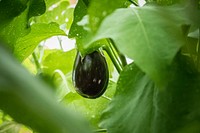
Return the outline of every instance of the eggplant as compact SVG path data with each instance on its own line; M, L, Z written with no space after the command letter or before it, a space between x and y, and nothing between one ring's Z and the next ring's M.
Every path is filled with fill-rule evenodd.
M73 69L72 78L73 83L75 87L76 92L82 96L86 98L94 99L100 97L105 91L107 87L109 79L109 75L108 66L105 58L103 54L103 53L95 51L83 57L81 57L80 52L77 52L77 53Z

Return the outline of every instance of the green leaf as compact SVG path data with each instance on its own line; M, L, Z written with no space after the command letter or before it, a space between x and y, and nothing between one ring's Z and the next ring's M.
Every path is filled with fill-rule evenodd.
M27 20L28 20L27 16L28 12L28 9L25 10L25 11L18 16L13 19L10 21L4 24L0 24L0 40L6 43L11 50L12 51L14 51L14 49L17 39L24 36L29 33L30 29L29 29Z
M89 6L88 11L89 17L90 27L93 31L97 31L97 30L101 23L104 18L110 14L115 10L118 8L122 8L127 6L126 5L127 0L114 0L116 1L108 0L101 0L101 2L100 2L97 0L92 0Z
M73 16L73 12L74 8L69 7L69 2L67 1L61 1L59 2L58 2L54 4L56 6L53 6L49 7L45 13L45 14L42 15L35 18L36 23L46 23L55 22L59 24L59 25L66 24L67 24L67 28L68 30L72 22Z
M1 72L0 79L0 107L3 111L11 116L14 120L18 122L26 125L39 132L44 133L86 133L90 133L90 131L87 124L83 121L81 116L73 113L68 110L70 109L65 108L61 105L56 102L55 97L49 87L42 82L36 79L31 75L21 66L19 62L18 62L2 48L2 44L0 44L0 74Z
M75 58L76 54L76 50L75 49L65 52L61 50L45 50L45 57L42 62L43 71L45 74L52 75L55 70L57 69L61 70L64 74L66 74L72 71ZM58 63L55 63L56 62Z
M193 25L191 25L193 29L194 27L198 29L200 26L200 7L199 9L200 5L199 0L192 0L194 1L187 0L189 1L184 1L183 7L184 5L185 9L184 11L186 15L189 20L189 22Z
M45 3L45 1L43 0L30 0L29 13L28 15L29 17L30 18L34 16L38 16L44 13L45 13L46 8Z
M181 13L181 9L177 8L162 8L158 6L150 5L149 6L133 8L123 9L118 9L104 20L93 38L89 39L89 43L87 39L83 44L84 50L94 46L93 42L105 38L109 38L113 39L121 53L125 54L125 55L134 60L136 64L154 80L160 85L165 83L165 77L167 77L167 73L166 69L171 63L175 55L179 51L180 47L184 45L184 38L182 34L181 28L181 24L185 22L185 18L180 15L177 18L177 13Z
M150 81L148 77L133 64L126 67L124 69L121 73L117 85L116 93L115 96L105 111L102 117L102 121L100 125L104 128L107 128L108 132L113 133L149 133L149 122L151 119L151 110L152 106L153 90L154 84Z
M190 65L187 65L191 63L181 56L178 56L173 64L169 70L169 73L171 73L170 80L169 84L162 88L161 89L157 88L153 81L143 72L134 64L129 65L122 71L119 79L117 85L116 94L110 105L107 108L102 116L101 126L108 129L108 133L170 133L200 133L200 112L199 114L200 106L199 102L200 98L199 96L200 90L200 75L197 75L196 73Z
M111 81L110 81L106 91L104 95L99 98L95 99L88 99L81 96L77 93L75 92L71 92L67 94L64 98L62 102L64 102L66 105L68 107L75 111L75 112L83 114L90 122L94 128L98 129L99 128L98 123L99 125L99 120L103 110L109 105L107 104L111 101L109 99L105 98L105 96L111 99L112 98L115 91L116 83Z
M71 38L76 38L76 43L78 46L78 50L80 46L80 45L84 45L84 42L82 42L82 39L86 37L88 35L87 31L94 30L99 26L104 17L105 17L115 10L116 9L124 6L126 0L118 0L114 2L112 2L105 0L99 2L95 0L79 0L75 8L74 13L74 19L72 25L70 29L69 36ZM90 20L90 24L89 26L89 22Z
M0 26L3 23L5 23L11 20L15 17L16 17L22 13L26 8L27 6L26 7L27 0L1 0L0 3L0 18L1 22L0 20Z
M83 27L78 25L78 22L82 20L82 19L87 13L87 7L86 2L85 4L83 0L78 0L78 2L74 10L74 17L73 22L70 29L69 33L69 37L72 38L76 38L77 41L79 41L79 39L83 37L87 34L86 29L85 31Z
M14 51L14 55L21 61L28 57L34 50L39 43L44 40L50 37L57 35L65 35L64 31L63 31L60 29L58 24L54 23L47 24L41 23L37 24L33 24L31 27L31 30L29 34L23 37L18 39L16 43Z
M62 1L64 0L45 0L45 2L47 10L54 5L61 2Z
M11 1L9 0L5 2L5 0L1 0L3 1L0 1L0 7L2 7L0 13L0 19L3 19L2 23L0 23L0 40L6 43L13 53L14 51L15 53L20 60L22 60L24 59L23 55L19 55L23 53L16 53L16 51L18 52L22 52L15 49L16 47L19 48L19 44L17 44L19 40L30 32L29 18L33 16L40 15L45 12L45 4L43 0L30 0L32 1L25 0L15 1L17 0ZM32 52L34 52L29 50L30 52L27 54L26 52L24 53L26 57ZM10 17L5 18L5 14ZM30 41L29 43L32 41L28 40ZM10 14L12 13L13 15ZM5 23L3 22L6 21Z

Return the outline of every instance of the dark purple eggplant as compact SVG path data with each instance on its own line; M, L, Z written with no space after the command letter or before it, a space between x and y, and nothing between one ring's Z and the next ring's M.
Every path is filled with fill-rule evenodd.
M109 79L109 75L107 63L105 57L100 52L94 51L93 53L89 54L82 58L79 52L77 52L77 53L73 69L72 80L77 92L78 93L82 96L87 98L91 98L92 99L100 97L105 91L107 87Z

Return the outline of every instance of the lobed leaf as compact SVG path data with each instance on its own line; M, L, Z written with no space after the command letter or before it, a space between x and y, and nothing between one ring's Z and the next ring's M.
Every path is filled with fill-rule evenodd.
M19 59L22 60L33 52L33 47L27 46L30 48L25 48L26 52L22 54L20 52L24 52L23 50L21 51L18 48L20 47L18 43L22 43L20 41L24 39L21 39L21 38L27 35L30 31L29 19L34 16L36 16L40 15L44 13L46 9L44 0L18 0L11 1L9 0L7 1L4 0L0 1L0 9L1 7L0 15L0 19L2 20L0 23L0 40L6 43L11 50L11 51L15 53ZM21 48L22 47L23 48L25 44L22 44ZM31 41L27 43L29 43L32 41L28 40ZM16 52L17 50L17 54Z
M67 25L67 28L68 30L71 25L73 17L73 14L74 8L69 7L69 2L67 1L59 1L56 3L51 3L53 4L49 7L48 7L46 11L43 15L36 17L35 18L36 23L46 23L55 22L59 24L59 25L63 25L63 24Z
M23 37L18 39L16 43L14 51L14 55L21 61L28 57L34 50L39 43L44 40L52 36L59 35L65 35L65 32L60 29L58 24L54 23L47 24L41 23L37 24L33 24L31 27L31 29L30 33Z

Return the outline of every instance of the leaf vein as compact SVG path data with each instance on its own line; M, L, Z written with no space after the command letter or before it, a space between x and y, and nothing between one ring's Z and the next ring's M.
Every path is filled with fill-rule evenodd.
M133 9L132 11L133 11L137 18L141 27L142 31L144 35L144 37L146 41L146 43L149 48L150 49L151 49L150 42L148 37L147 32L145 29L144 25L141 18L137 12Z

